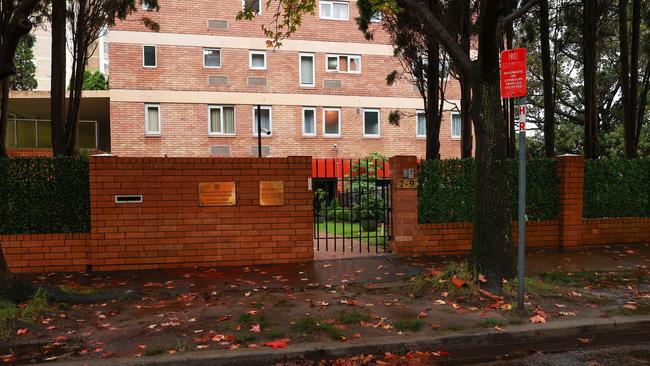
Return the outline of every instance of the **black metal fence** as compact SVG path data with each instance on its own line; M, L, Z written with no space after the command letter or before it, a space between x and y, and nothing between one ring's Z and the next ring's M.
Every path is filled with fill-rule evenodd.
M314 237L317 250L368 253L378 253L388 251L388 243L392 234L391 184L388 175L388 162L382 159L315 159L315 166L312 182L312 189L314 196Z

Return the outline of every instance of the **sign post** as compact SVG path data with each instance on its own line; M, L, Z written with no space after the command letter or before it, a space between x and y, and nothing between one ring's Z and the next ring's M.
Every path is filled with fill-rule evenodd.
M518 283L517 305L518 309L523 310L525 301L525 212L526 204L525 200L526 196L526 50L522 48L503 51L501 54L501 75L500 82L502 98L519 98L518 108L519 112L518 128L519 132L519 154L518 215Z

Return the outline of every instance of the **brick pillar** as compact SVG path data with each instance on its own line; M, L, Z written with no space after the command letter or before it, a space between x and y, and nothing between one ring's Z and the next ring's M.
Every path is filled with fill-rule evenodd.
M390 243L391 251L397 255L402 255L406 256L415 254L419 232L418 219L418 200L417 189L401 189L397 187L397 179L404 179L403 172L404 169L414 169L415 175L414 177L417 182L418 167L417 156L395 156L389 159L391 185L392 187L392 204L393 238Z
M583 200L584 182L584 157L575 155L563 155L556 158L560 188L559 187L560 199L560 214L559 218L560 232L560 248L574 248L582 245Z

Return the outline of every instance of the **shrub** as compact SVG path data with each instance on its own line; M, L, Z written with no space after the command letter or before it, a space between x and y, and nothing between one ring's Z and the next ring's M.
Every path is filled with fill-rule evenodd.
M49 233L72 232L88 232L90 228L89 167L88 158L82 157L76 158L66 157L44 158L18 158L0 159L0 234Z

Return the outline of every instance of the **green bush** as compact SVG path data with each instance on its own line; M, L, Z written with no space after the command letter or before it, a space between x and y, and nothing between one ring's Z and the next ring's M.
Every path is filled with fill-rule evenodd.
M624 160L601 159L585 161L584 200L584 209L583 216L587 218L614 217L645 217L650 216L650 160Z
M55 157L57 158L18 158L0 159L0 234L47 233L82 232L89 232L90 226L89 167L87 158Z
M418 202L420 223L459 222L474 221L474 198L475 163L474 159L450 159L448 160L429 160L421 162L419 174ZM527 161L527 192L526 196L527 216L528 220L556 219L560 206L556 162L552 158ZM513 219L516 219L518 203L518 161L510 161L509 166L509 178L511 210Z

